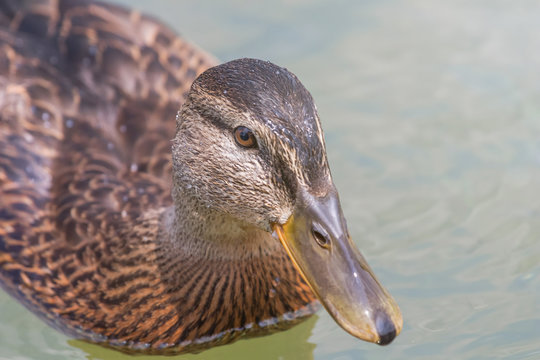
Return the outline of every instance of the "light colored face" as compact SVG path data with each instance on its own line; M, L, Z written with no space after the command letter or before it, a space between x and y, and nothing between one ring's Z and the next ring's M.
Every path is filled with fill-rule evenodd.
M206 206L228 213L234 217L268 230L271 223L284 223L292 213L298 187L303 187L314 193L322 193L331 183L319 120L310 95L295 77L284 69L268 63L262 63L258 73L240 73L223 65L203 74L194 84L186 102L178 116L177 131L173 147L173 157L176 185L191 192ZM243 142L241 136L254 141L255 145Z

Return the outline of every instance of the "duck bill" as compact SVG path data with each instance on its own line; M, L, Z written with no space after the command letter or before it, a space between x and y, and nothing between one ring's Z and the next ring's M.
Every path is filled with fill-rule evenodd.
M326 309L339 325L352 335L364 340L384 345L389 343L400 333L402 326L402 317L399 308L394 300L378 281L363 256L352 242L349 236L337 193L334 189L326 197L318 198L306 193L299 194L294 212L284 225L275 224L273 228L296 267Z

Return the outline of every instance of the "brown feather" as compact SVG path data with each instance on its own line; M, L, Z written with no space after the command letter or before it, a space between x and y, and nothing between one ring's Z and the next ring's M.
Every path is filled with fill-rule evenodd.
M52 325L76 337L128 349L165 352L193 351L215 344L226 343L242 335L255 335L290 326L314 311L314 297L281 249L233 260L208 261L184 252L173 258L161 240L160 219L171 204L171 140L174 136L174 118L196 76L215 63L213 59L152 19L117 7L81 0L44 1L0 1L0 282L4 289Z

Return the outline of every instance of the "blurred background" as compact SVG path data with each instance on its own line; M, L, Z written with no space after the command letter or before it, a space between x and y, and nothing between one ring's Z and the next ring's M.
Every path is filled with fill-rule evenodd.
M346 0L230 1L171 1L119 0L115 1L151 13L224 62L246 56L269 60L293 71L314 95L325 131L329 160L352 236L378 276L399 303L404 316L404 332L389 346L383 347L359 341L340 329L325 311L289 331L253 340L246 340L193 355L173 357L181 359L540 359L540 2L491 0L465 1ZM127 355L67 338L44 324L0 290L0 359L128 359Z

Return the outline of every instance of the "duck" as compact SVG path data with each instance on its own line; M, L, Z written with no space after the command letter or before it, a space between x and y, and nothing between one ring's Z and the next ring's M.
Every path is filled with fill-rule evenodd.
M123 351L162 354L195 352L246 337L259 336L290 328L324 307L343 329L360 339L384 345L390 343L401 331L403 320L398 305L374 274L351 239L330 171L321 124L312 96L293 73L267 61L245 58L222 63L149 16L114 5L86 0L57 0L29 1L1 0L0 5L0 283L2 288L45 322L72 337Z

